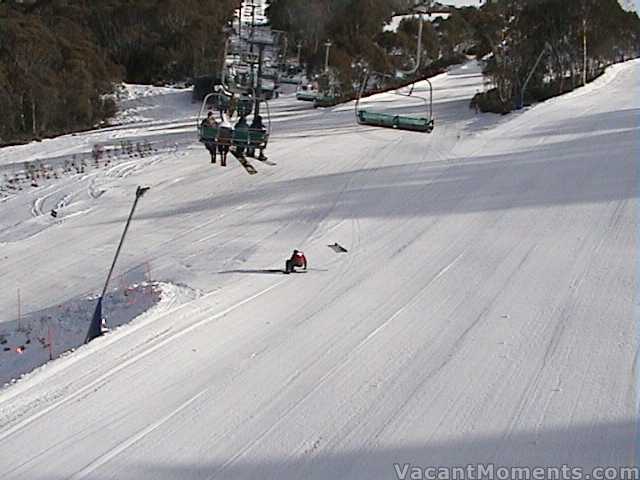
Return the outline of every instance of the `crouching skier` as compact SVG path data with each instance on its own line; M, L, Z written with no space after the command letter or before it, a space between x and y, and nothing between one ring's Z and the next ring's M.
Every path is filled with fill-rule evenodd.
M291 258L286 261L285 268L285 273L287 274L295 272L295 267L303 268L305 271L307 268L307 260L303 252L298 250L294 250Z

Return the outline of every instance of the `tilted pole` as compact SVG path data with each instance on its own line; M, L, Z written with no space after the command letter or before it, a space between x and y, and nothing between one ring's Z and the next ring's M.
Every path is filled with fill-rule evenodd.
M401 70L397 70L397 73L404 75L413 75L417 72L420 67L421 63L422 49L422 44L423 24L424 22L422 13L419 13L418 40L417 41L416 62L414 68L406 71Z
M528 84L544 55L550 47L549 43L547 42L538 57L534 65L530 71L523 85L521 92L518 108L522 108L524 105L524 97Z
M134 213L139 200L151 187L142 187L138 186L136 192L136 196L119 243L113 260L102 291L95 309L90 326L85 342L85 344L102 335L102 303L105 294L123 244Z

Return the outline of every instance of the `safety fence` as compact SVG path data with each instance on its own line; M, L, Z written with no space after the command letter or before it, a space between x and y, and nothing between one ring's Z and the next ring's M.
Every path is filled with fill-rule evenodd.
M0 318L0 385L15 379L52 359L83 344L86 336L99 294L95 291L88 291L75 297L34 312L24 313L28 308L29 301L18 288L16 295L16 306L14 319ZM111 330L129 322L149 309L160 301L161 288L158 283L151 280L151 268L149 262L144 262L113 278L109 289L103 301L103 311L107 325Z

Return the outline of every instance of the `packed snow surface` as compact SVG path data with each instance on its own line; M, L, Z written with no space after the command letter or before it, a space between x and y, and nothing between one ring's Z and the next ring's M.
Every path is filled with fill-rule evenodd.
M153 279L188 286L203 295L159 310L46 365L0 392L0 470L3 479L351 479L394 479L406 464L419 467L490 463L499 466L618 466L635 464L637 412L635 294L639 118L638 60L615 66L590 86L509 116L478 115L468 107L470 98L484 86L478 67L472 62L433 79L436 127L432 135L357 126L352 104L317 110L286 95L272 104L273 137L267 153L277 166L253 162L260 173L250 177L231 157L226 168L210 164L207 152L194 140L197 109L182 93L163 93L158 116L148 121L0 151L3 165L91 150L92 144L124 138L175 143L175 148L139 157L126 156L13 193L0 203L0 321L15 321L17 287L27 312L42 310L101 287L138 184L152 186L138 206L117 270L149 264ZM364 102L368 109L419 112L421 102L385 93ZM295 247L304 251L311 265L307 274L284 275L276 271ZM349 251L339 254L327 246L337 242ZM63 200L59 216L46 214Z

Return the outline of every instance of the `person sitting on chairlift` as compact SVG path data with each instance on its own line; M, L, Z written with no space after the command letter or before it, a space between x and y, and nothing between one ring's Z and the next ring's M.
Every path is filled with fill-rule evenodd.
M218 122L216 121L215 116L213 111L209 111L207 115L207 122L208 126L212 127L216 127L218 126Z
M247 124L246 117L240 117L234 128L238 133L243 132L245 133L246 137L248 139L248 135L249 125ZM246 146L236 145L236 151L239 155L243 155Z
M250 130L259 131L262 133L266 133L266 129L263 123L261 115L257 114L254 117L250 126ZM247 155L250 157L254 157L255 153L255 148L251 147L248 150ZM264 155L264 148L260 147L260 159L266 158Z
M254 116L252 123L250 127L251 129L264 131L266 130L262 121L262 116L258 114Z
M214 111L209 111L206 118L201 122L201 127L206 128L216 128L218 125L214 115ZM211 159L211 163L216 163L216 146L215 142L205 142L205 146L209 152Z
M226 166L227 155L229 151L230 144L233 134L233 128L231 124L228 120L226 116L222 112L222 120L219 125L219 138L225 143L218 143L218 150L221 155L221 166Z

